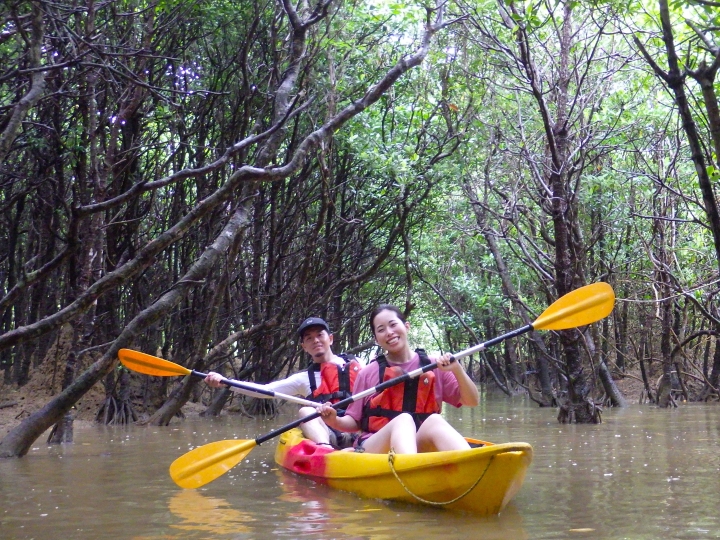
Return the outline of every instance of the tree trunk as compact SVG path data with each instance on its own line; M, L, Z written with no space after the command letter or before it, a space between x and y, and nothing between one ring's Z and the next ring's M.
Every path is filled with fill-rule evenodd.
M672 316L672 300L667 299L660 302L661 324L661 344L662 366L663 376L657 392L657 405L665 408L676 405L672 392L677 388L677 377L671 355L671 348ZM665 286L660 289L661 294L669 292Z
M232 394L232 391L227 386L216 391L211 402L208 406L200 415L205 417L210 416L219 416L226 403Z
M658 77L665 81L673 92L675 101L687 139L702 195L705 213L708 219L708 226L712 235L717 267L720 271L720 213L712 182L708 174L707 163L700 138L686 94L685 81L685 68L681 66L676 49L669 8L668 0L658 0L663 39L667 54L668 72L663 71L650 55L637 37L633 38L639 49ZM717 67L717 61L709 68L704 62L702 69L690 73L699 82L705 98L706 112L711 122L712 141L716 151L720 150L720 116L717 109L717 101L713 82ZM713 53L720 58L720 48Z
M311 5L284 1L247 6L253 32L280 32L259 45L258 34L247 34L254 47L224 43L231 52L210 63L229 66L216 78L232 80L229 87L213 88L209 70L196 79L186 58L196 58L194 47L208 34L205 26L192 26L199 38L177 50L172 46L156 48L184 34L186 3L168 11L153 4L137 13L118 13L111 3L100 4L107 12L94 31L89 19L97 6L93 3L80 22L63 18L63 9L41 10L62 34L50 36L39 46L49 63L28 71L29 25L8 36L17 42L17 84L7 86L8 95L24 96L29 73L52 73L53 90L38 100L25 138L11 150L15 165L31 156L30 163L22 172L9 167L3 179L5 210L2 223L13 226L15 217L21 231L37 228L43 222L27 214L58 214L51 233L57 237L58 249L32 247L24 260L12 250L10 262L0 261L4 290L12 289L0 299L3 325L0 344L4 366L18 354L13 348L49 335L65 324L78 324L82 315L97 309L97 323L118 319L90 337L93 347L107 347L106 354L42 409L21 424L0 443L1 455L23 455L35 437L52 425L88 390L114 369L119 346L183 348L177 356L199 358L210 343L246 340L245 328L285 326L276 332L285 334L296 318L293 299L299 295L330 307L332 294L353 295L393 256L397 238L423 197L414 195L417 186L431 188L420 174L388 179L377 192L390 195L366 201L368 162L363 162L353 196L361 200L353 215L336 215L354 228L360 254L334 262L330 269L350 268L325 298L313 289L308 268L321 261L324 245L312 252L306 230L322 245L323 236L312 230L317 206L343 207L327 196L328 179L317 172L315 152L343 126L377 101L407 72L424 62L434 34L452 22L443 20L444 2L430 8L417 46L386 71L373 71L373 85L355 89L343 108L318 127L316 111L323 111L322 83L313 88L314 78L324 67L317 54L324 52L318 39L309 48L303 38L316 35L327 16L336 14L329 1ZM267 202L272 207L282 195L295 197L302 217L287 228L298 234L287 240L284 254L274 236L286 228L283 213L260 203L257 210L271 213L275 224L264 230L262 249L270 253L262 262L258 280L228 292L227 310L216 317L228 326L227 341L218 331L211 340L181 337L192 332L205 296L199 291L220 258L208 244L232 232L216 232L245 197L251 201L260 182L273 185ZM62 296L82 251L107 263L70 304ZM34 322L17 309L39 276L57 289L51 307ZM35 172L47 160L54 172L37 175L37 180L53 187L54 197L17 216L6 217L21 201L45 200L35 188ZM291 339L262 349L275 356L258 359L273 373L294 360ZM240 106L207 107L208 123L189 127L192 132L215 132L221 135L186 137L185 125L193 122L195 110L229 94ZM112 47L123 41L117 55L106 56L81 37L91 35ZM322 198L308 195L298 178L315 178L322 187ZM100 246L80 245L96 228L105 232ZM231 276L238 283L251 281L243 266ZM371 213L379 223L370 235L363 221ZM45 254L65 265L37 267ZM436 140L439 130L429 123L426 140ZM338 249L326 250L333 258L345 247L338 241ZM379 251L377 238L387 238L387 246ZM398 225L388 233L387 221L396 219ZM245 60L268 49L267 57ZM102 75L96 87L91 84L94 74ZM373 213L377 204L391 211ZM150 126L141 138L138 125ZM365 308L356 304L355 320ZM427 158L438 162L441 153ZM25 271L28 282L17 278ZM408 188L396 187L408 179ZM215 52L216 41L206 46ZM252 64L263 66L258 74Z
M560 44L556 118L551 125L547 120L545 127L549 144L550 172L548 183L552 191L552 198L550 203L555 245L555 287L560 298L578 286L580 262L577 257L581 250L573 244L572 233L577 216L574 198L569 190L568 158L570 143L568 129L568 109L570 76L568 69L571 51L572 21L572 3L567 1L564 5L564 18L562 22ZM559 331L568 380L568 398L561 406L558 418L561 422L598 423L600 419L599 410L593 402L590 393L591 388L584 369L579 344L582 335L577 329Z
M48 444L69 443L73 442L73 425L74 415L70 412L66 412L61 421L55 424L47 440ZM63 378L62 389L64 390L71 384L74 377L77 359L75 353L71 352L68 356L67 362Z
M606 394L612 405L616 407L627 407L627 402L612 378L612 375L605 362L606 361L600 361L598 368L598 374Z
M720 384L720 328L718 326L715 341L715 345L711 373L709 378L700 394L699 400L706 401L713 395L716 399L720 399L720 389L718 385Z
M15 457L22 457L27 453L36 439L51 426L59 421L72 407L85 394L104 376L113 369L117 359L117 351L125 345L125 340L119 340L101 359L97 361L66 389L8 433L0 442L0 458Z
M185 405L192 394L193 389L199 381L196 377L187 376L177 388L173 391L169 397L163 404L149 419L147 423L151 425L162 426L167 426L174 417L181 413L181 408Z

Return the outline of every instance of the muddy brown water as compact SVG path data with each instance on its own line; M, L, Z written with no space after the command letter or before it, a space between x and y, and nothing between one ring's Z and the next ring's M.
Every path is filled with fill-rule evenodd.
M271 420L253 420L232 416L214 420L190 419L168 428L76 426L74 444L50 447L39 440L23 459L0 460L0 539L13 539L262 539L266 538L361 539L421 538L426 539L596 539L719 538L720 530L720 406L716 404L690 404L671 411L642 406L605 411L601 426L562 426L556 422L554 409L540 409L523 400L483 396L482 404L473 409L446 411L447 418L466 435L496 442L522 441L532 443L536 455L521 492L500 516L485 518L411 505L370 500L316 485L278 469L273 460L274 440L254 449L237 467L200 490L182 491L168 478L168 464L197 445L224 439L252 439L290 421L294 407L287 404L285 414Z

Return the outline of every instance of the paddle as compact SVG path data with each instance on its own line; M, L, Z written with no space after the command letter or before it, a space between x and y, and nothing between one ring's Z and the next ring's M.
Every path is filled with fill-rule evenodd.
M459 359L510 338L535 330L557 330L573 328L586 325L601 319L608 315L613 309L615 297L613 290L608 284L600 282L582 287L563 296L546 309L534 322L466 350L453 355L453 359ZM206 444L191 451L176 459L170 466L170 476L180 487L187 488L201 487L219 477L240 462L254 447L310 420L319 417L319 413L315 413L292 422L253 440L227 440ZM337 409L343 409L353 402L419 376L423 373L437 368L436 362L415 370L354 395L333 405Z
M121 349L118 353L119 359L126 368L143 374L155 376L169 376L190 375L204 379L207 374L186 368L173 362L130 349ZM237 388L240 392L253 397L266 396L271 398L282 399L303 405L316 407L319 403L298 397L256 387L252 385L231 379L223 378L222 383L230 387Z

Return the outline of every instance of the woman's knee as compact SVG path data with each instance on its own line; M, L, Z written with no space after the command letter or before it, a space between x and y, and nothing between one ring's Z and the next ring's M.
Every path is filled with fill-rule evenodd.
M401 413L390 420L378 433L382 433L390 436L394 436L398 434L403 434L409 436L417 431L412 415L405 413Z
M413 417L411 414L403 412L394 418L392 422L396 425L402 426L406 428L412 427L413 430L415 430L415 422Z
M445 450L453 450L469 448L468 444L460 433L454 428L440 415L433 414L423 423L418 431L417 439L418 443L418 450L422 452Z
M434 413L429 416L423 423L420 428L431 429L450 425L447 422L440 414Z

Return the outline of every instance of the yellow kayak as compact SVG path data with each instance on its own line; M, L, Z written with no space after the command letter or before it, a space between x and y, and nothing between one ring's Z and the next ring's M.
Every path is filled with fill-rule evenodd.
M467 438L473 447L467 450L395 455L360 453L349 451L334 451L329 446L317 445L303 437L300 429L296 428L281 435L276 449L275 460L283 468L320 483L366 497L429 505L454 510L468 511L481 515L491 515L500 513L521 487L532 458L532 447L526 443L512 443L496 444Z

